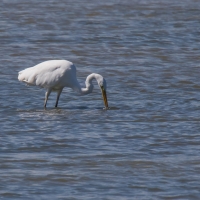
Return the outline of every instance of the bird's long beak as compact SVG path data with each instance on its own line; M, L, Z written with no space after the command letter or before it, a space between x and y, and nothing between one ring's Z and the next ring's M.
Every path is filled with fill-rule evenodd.
M106 91L102 85L101 87L102 95L104 103L106 108L108 108L108 103L107 98Z

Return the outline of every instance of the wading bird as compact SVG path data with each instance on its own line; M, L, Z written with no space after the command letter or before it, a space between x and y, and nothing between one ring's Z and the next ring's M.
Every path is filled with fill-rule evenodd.
M87 77L85 82L86 88L82 88L77 80L76 75L76 69L75 65L71 62L66 60L50 60L41 63L32 67L24 69L25 70L20 71L18 76L18 80L32 86L38 86L46 89L44 107L46 107L48 99L49 96L51 92L57 92L57 97L55 106L57 108L60 95L64 87L69 87L78 92L82 95L90 94L93 90L93 86L92 81L95 78L101 90L105 107L108 108L108 103L106 93L106 81L101 75L94 73L93 73L88 76Z

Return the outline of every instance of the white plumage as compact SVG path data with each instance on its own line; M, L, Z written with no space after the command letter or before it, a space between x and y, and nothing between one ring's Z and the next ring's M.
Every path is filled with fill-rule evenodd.
M107 108L108 104L106 94L106 82L105 80L101 75L93 73L88 76L85 83L86 84L86 88L81 88L79 82L77 81L76 74L76 69L75 65L71 62L66 60L49 60L29 68L27 68L19 72L18 79L19 81L24 82L29 85L36 86L38 86L46 89L45 101L44 105L46 108L47 101L50 94L53 91L57 92L57 98L56 102L55 107L57 107L60 95L64 87L69 87L83 95L88 94L92 92L93 88L92 79L96 79L99 86L102 92L104 103Z

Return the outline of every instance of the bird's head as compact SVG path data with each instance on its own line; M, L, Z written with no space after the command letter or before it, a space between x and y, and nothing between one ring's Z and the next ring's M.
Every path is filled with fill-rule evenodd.
M92 80L95 79L96 79L97 82L101 90L104 103L106 108L108 108L108 104L106 92L107 85L106 84L106 80L99 74L93 73L89 75L86 79L86 88L87 88L86 90L90 92L88 93L92 92L93 87Z
M108 104L106 91L107 87L106 80L100 75L97 76L99 77L96 77L98 84L101 90L104 103L106 108L108 108Z

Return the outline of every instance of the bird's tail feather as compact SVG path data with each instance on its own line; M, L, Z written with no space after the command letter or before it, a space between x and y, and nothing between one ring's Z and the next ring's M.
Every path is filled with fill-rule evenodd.
M25 83L29 85L35 85L35 77L32 70L30 69L32 68L28 68L24 70L23 70L18 73L18 80Z

